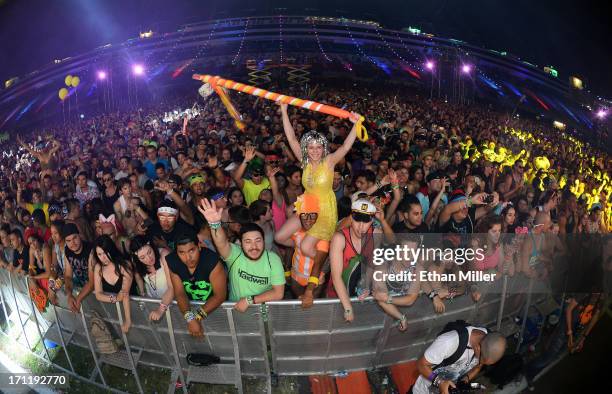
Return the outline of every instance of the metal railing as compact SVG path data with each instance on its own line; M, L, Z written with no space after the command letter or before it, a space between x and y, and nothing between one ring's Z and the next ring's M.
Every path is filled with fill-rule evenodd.
M18 331L18 341L38 358L86 382L118 392L104 375L102 365L107 364L131 371L138 391L144 393L138 366L153 366L171 371L168 393L174 393L177 380L183 383L183 393L189 383L232 384L242 393L242 375L265 379L267 391L271 393L271 374L282 376L324 374L384 367L418 358L447 322L462 319L481 326L502 328L504 320L518 332L519 328L510 318L520 313L528 303L539 301L528 292L545 293L542 284L519 276L507 277L490 285L476 304L468 295L446 302L446 313L434 314L430 300L422 296L410 307L400 308L408 317L408 330L402 333L395 326L395 322L370 298L363 302L353 301L355 319L350 325L344 322L342 306L337 299L317 299L312 308L303 311L299 301L280 301L252 306L244 313L236 312L228 301L203 321L205 336L201 341L190 336L178 307L173 304L159 323L148 320L149 313L159 305L160 300L132 297L131 304L132 326L127 334L122 333L120 327L122 323L121 303L111 304L98 302L92 294L83 301L79 313L71 312L64 294L59 291L57 305L49 304L44 313L38 312L30 298L27 278L0 269L0 295L8 328L11 321ZM102 354L97 350L88 323L95 313L113 328L116 338L121 338L124 348L112 354ZM86 376L77 374L69 345L75 345L90 351L94 363L94 369ZM45 346L38 352L34 348L42 338L60 345L66 357L68 369L52 360ZM186 361L187 353L207 353L219 356L222 362L205 367L190 366Z

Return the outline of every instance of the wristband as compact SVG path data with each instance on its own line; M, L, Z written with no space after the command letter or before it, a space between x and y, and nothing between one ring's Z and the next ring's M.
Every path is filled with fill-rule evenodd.
M437 375L438 374L434 371L432 371L432 373L428 376L427 380L431 381L432 382L434 381Z
M184 314L184 318L188 323L194 320L196 320L196 316L193 311L189 310Z
M159 309L161 312L165 312L168 308L168 305L163 303L160 303L159 308Z
M471 197L468 197L466 200L466 207L469 208L473 205L473 203Z
M399 189L400 185L399 187L399 184L392 184L391 186L391 190L394 190Z
M319 284L319 278L314 276L310 276L308 280L308 283L312 283L316 285L314 286L318 286Z
M438 294L436 290L433 290L429 293L428 298L430 298L432 301Z
M290 277L291 275L291 271L285 271L284 274L286 278Z
M215 230L221 227L221 222L211 222L213 223L209 223L209 227L213 230Z
M248 305L252 305L254 304L254 300L253 296L249 296L245 297L246 300Z
M208 316L207 312L206 312L200 307L197 311L193 312L197 315L195 316L199 316L199 319L197 320L201 320L207 318Z
M345 316L353 313L353 310L351 309L346 309L345 308L344 313Z
M393 296L391 295L390 294L385 302L387 304L393 304Z
M114 294L110 294L109 297L110 303L114 303L113 304L117 302L117 298Z
M402 314L400 318L400 319L397 320L397 322L401 324L402 323L406 321L407 319L406 315L404 314Z

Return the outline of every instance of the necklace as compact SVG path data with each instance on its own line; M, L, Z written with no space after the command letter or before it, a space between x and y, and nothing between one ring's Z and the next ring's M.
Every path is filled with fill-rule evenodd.
M153 291L156 292L157 290L157 279L156 274L157 272L148 275L149 280L149 284Z

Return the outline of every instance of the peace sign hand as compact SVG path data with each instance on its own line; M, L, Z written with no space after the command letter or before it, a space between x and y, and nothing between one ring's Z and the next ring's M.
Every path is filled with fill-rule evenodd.
M217 209L211 201L207 199L202 199L198 208L199 212L204 216L208 223L217 223L221 222L223 208L219 208Z

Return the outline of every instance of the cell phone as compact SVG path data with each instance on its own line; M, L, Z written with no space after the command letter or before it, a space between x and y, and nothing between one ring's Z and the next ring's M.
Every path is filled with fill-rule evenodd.
M484 203L489 204L493 202L494 201L494 197L493 194L487 194L483 200Z

